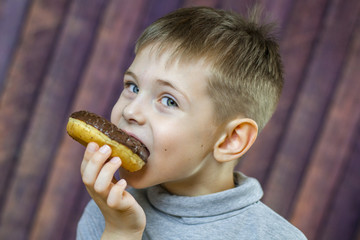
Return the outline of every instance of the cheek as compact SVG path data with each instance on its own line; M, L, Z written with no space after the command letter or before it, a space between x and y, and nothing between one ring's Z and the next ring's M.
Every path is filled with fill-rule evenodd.
M184 128L172 126L171 130L158 132L156 136L154 136L156 151L157 153L161 154L162 158L178 159L179 158L184 160L182 161L189 161L198 159L203 157L205 153L203 152L208 144L204 141L206 140L199 136L205 136L194 129L190 128Z
M114 106L111 113L111 122L114 122L112 123L117 124L119 121L122 115L122 111L123 107L121 103L120 98Z
M166 127L163 125L159 125L161 126L153 130L153 153L155 153L154 158L161 163L167 163L175 158L179 156L180 149L184 148L183 144L183 140L184 136L179 133L175 127Z

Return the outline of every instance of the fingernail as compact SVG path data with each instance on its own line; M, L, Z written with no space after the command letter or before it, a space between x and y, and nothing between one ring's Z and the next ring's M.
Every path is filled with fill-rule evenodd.
M96 150L96 144L92 142L90 143L89 143L87 148L89 152L95 152Z
M110 147L107 145L102 146L99 150L100 152L104 154L109 152L110 151Z
M113 157L110 161L110 162L115 164L116 163L120 162L120 158L118 157Z
M122 180L119 180L117 184L120 185L126 185L126 180L124 179L120 179Z

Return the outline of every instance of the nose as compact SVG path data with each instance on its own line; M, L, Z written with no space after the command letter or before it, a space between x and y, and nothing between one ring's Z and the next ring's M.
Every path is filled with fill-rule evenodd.
M125 120L129 123L135 124L142 125L144 124L146 119L144 113L144 104L142 104L139 98L136 98L125 106L122 112L122 115Z

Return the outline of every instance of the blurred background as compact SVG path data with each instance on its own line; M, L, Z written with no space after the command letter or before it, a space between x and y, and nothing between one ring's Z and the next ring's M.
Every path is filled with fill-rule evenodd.
M86 109L109 118L111 109L122 89L122 76L134 57L133 50L135 41L144 28L161 16L180 7L203 5L244 13L256 2L249 0L64 0L0 0L0 239L74 239L78 220L89 197L81 181L79 168L84 148L67 136L65 128L69 114L75 110ZM279 26L279 38L285 70L285 87L278 109L252 149L238 166L238 170L259 180L265 191L264 202L303 231L309 239L360 239L360 46L360 0L258 0L272 20L277 21Z

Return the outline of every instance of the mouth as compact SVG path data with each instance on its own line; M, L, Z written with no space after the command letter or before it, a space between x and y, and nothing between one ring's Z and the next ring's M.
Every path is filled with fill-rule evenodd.
M146 162L150 154L150 152L145 144L134 134L126 131L127 130L121 129L122 131L126 133L129 137L126 141L126 143L130 146L134 153L135 153L138 155Z

